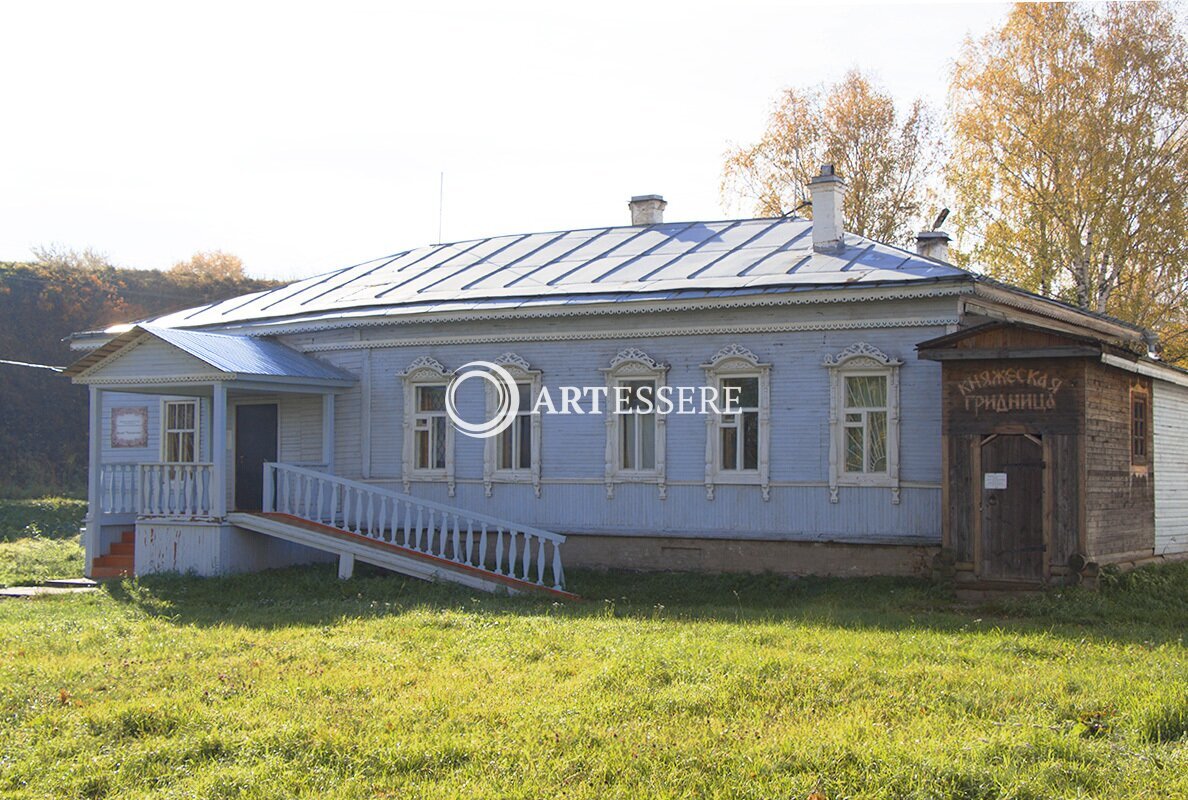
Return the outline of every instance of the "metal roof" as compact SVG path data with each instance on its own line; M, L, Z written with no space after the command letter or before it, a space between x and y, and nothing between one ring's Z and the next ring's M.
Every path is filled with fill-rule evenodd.
M842 249L827 254L812 250L812 221L797 217L708 222L682 222L512 235L427 246L298 281L281 287L163 316L153 322L162 328L201 327L300 317L397 313L416 314L495 305L560 304L575 302L613 302L647 296L651 298L739 293L912 282L972 276L961 269L894 246L847 234Z
M133 327L68 367L63 374L75 377L140 339L145 334L149 334L226 373L249 377L283 378L351 384L357 382L354 376L273 340L239 335L172 329L154 325L141 324Z

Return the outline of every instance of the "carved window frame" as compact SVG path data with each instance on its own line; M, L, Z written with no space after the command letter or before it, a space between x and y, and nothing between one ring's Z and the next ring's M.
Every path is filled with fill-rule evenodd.
M542 414L533 414L530 407L528 417L531 428L530 441L531 466L527 469L502 469L498 465L500 435L489 437L485 440L484 453L484 474L483 479L485 496L492 497L494 483L531 483L536 497L540 497L542 489L541 476ZM534 401L539 396L542 386L542 372L531 367L528 361L513 353L506 353L493 361L507 370L518 383L530 383L530 397ZM486 382L486 406L489 419L493 418L498 406L498 397L494 386Z
M763 501L770 500L770 443L771 437L770 364L762 362L756 354L741 345L733 344L720 349L711 360L700 365L705 372L707 385L718 389L719 408L726 402L721 390L721 381L727 378L758 377L759 408L758 413L758 443L757 466L754 470L725 470L718 468L721 461L721 446L722 414L706 413L705 481L706 499L713 501L717 485L759 485Z
M659 499L664 500L667 495L666 468L666 416L655 411L655 459L654 468L650 470L621 470L619 443L622 432L622 415L616 413L617 405L616 385L625 380L654 380L658 397L661 388L665 385L669 365L657 361L639 348L627 348L617 353L608 366L601 369L605 376L607 391L605 412L606 436L604 480L608 500L613 498L615 483L656 483Z
M434 385L448 387L454 374L435 359L425 356L415 359L400 375L403 385L403 425L402 480L404 491L409 492L411 481L446 482L450 498L455 495L456 487L454 464L454 426L447 421L445 429L445 468L424 469L415 467L415 441L416 391L418 387Z
M890 488L891 492L891 504L899 504L901 487L899 471L900 441L899 429L900 415L900 385L899 370L904 362L863 341L844 349L836 355L827 356L822 364L830 370L830 401L829 418L830 430L829 485L831 503L839 503L839 486ZM845 398L845 379L852 376L881 376L887 379L886 411L887 415L887 467L885 471L854 473L846 472L844 467L845 427L843 422Z

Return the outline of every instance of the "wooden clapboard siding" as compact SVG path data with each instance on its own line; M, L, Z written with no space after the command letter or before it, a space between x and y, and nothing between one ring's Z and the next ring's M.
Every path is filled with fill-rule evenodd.
M575 341L541 341L543 334L608 330L607 320L535 320L367 327L359 342L336 331L285 337L287 341L360 376L369 357L369 380L336 398L336 472L348 477L363 477L362 436L370 436L370 480L397 488L401 478L404 410L400 374L416 357L431 356L450 369L513 351L542 372L543 384L556 396L561 385L604 385L603 369L620 350L636 346L669 366L667 384L701 386L705 381L704 364L724 346L739 343L771 365L771 499L764 503L758 486L719 486L712 502L704 493L706 420L701 415L671 416L666 425L668 500L660 500L655 484L619 485L609 500L603 483L606 427L603 415L545 416L542 433L542 495L538 499L529 485L496 484L487 498L482 485L484 442L458 434L454 456L457 496L449 499L444 483L412 482L414 494L556 530L632 534L651 531L664 535L722 535L768 538L840 537L939 542L941 467L936 445L940 427L940 365L911 358L916 342L945 332L942 326L745 333L702 333L642 337L631 335ZM829 503L829 373L822 359L862 340L905 362L901 370L901 504L892 505L890 489L842 487L839 503ZM728 323L744 329L755 324L835 315L854 321L864 315L856 308L783 308L640 316L629 324L657 330L677 322L688 327ZM953 301L912 300L902 309L881 303L877 313L942 316L953 312ZM485 413L482 386L471 382L457 394L462 415L480 419ZM501 328L513 333L536 332L535 341L458 341L478 335L497 337ZM363 434L363 409L369 406L370 426ZM440 339L442 343L424 344L421 337ZM419 343L401 346L402 338Z
M318 395L279 395L276 399L278 407L280 434L278 444L279 460L288 463L323 463L322 442L322 397Z
M110 464L133 464L160 460L161 408L161 398L152 395L112 392L106 390L103 394L103 412L101 416L101 463ZM112 448L111 443L111 410L118 407L146 408L148 416L148 435L147 444L143 447L128 447Z
M115 381L134 379L150 379L177 376L209 376L213 379L222 374L217 369L163 341L146 335L144 341L127 351L118 358L103 365L102 373L104 380Z
M1131 468L1130 393L1132 386L1150 393L1151 379L1092 362L1086 368L1085 415L1085 545L1091 557L1108 560L1110 555L1150 551L1154 549L1154 482L1151 468L1142 473ZM1149 423L1147 453L1152 452Z
M1188 388L1161 381L1154 381L1152 398L1154 439L1153 445L1155 506L1155 549L1157 554L1171 553L1188 551Z

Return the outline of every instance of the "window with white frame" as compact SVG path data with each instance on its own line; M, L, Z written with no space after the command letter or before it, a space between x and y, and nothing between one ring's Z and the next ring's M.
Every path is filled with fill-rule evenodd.
M404 386L404 440L402 464L403 470L402 481L407 492L412 480L447 481L451 497L455 489L453 455L454 433L446 412L446 391L453 375L434 359L427 357L415 359L401 375Z
M498 456L496 468L500 471L513 472L530 470L533 460L531 442L532 438L531 419L531 383L517 381L518 410L510 426L499 434L497 442Z
M541 416L532 413L535 401L541 390L541 372L531 368L526 360L512 353L505 353L493 362L506 369L515 381L518 392L518 411L510 426L495 436L486 439L484 471L484 485L487 496L491 496L494 483L531 483L537 496L541 493L540 449L541 445ZM495 387L487 383L487 402L488 420L497 414L500 399Z
M719 447L717 451L719 469L725 471L758 470L760 412L759 393L760 375L752 375L724 377L719 380L719 395L724 412L719 421Z
M891 487L893 504L899 502L898 432L899 410L899 369L902 362L865 343L858 343L824 360L831 373L830 444L830 500L839 502L839 485Z
M753 352L739 345L729 345L718 352L710 362L701 365L706 372L707 385L716 389L719 413L707 414L706 468L705 481L707 499L714 499L716 487L721 484L752 484L760 486L763 500L770 498L769 462L770 434L769 364L762 363Z
M199 423L199 407L197 398L183 400L163 400L162 417L162 460L168 463L192 463L198 461L199 455L198 435Z
M447 384L441 384L423 384L415 387L415 395L416 403L414 416L415 466L417 470L445 470L446 438L448 422L445 409L445 396Z
M616 382L615 395L616 413L621 416L618 452L618 471L623 472L653 472L656 467L656 381L652 379L621 379Z
M639 349L629 348L618 353L604 371L607 383L607 428L605 481L608 499L613 497L615 484L625 482L657 483L660 500L666 498L665 437L665 416L656 412L656 402L660 388L664 386L668 366L657 361Z
M844 406L843 410L844 444L843 462L845 473L852 474L886 473L887 468L887 400L889 376L885 374L858 374L843 375Z

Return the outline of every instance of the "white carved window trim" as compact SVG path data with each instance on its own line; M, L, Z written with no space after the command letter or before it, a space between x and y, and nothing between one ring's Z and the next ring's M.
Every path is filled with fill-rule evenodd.
M757 356L747 348L736 344L724 347L708 362L701 365L706 374L707 385L719 389L718 403L720 407L726 402L721 392L721 381L726 378L747 377L758 377L759 406L758 419L758 451L757 468L752 470L723 470L718 467L721 462L721 414L706 413L705 486L707 500L714 500L716 485L760 485L762 500L770 500L770 364L761 362Z
M900 392L899 387L899 370L903 362L886 354L868 343L855 343L834 356L827 356L823 363L831 372L829 484L830 488L830 502L839 503L839 486L882 487L891 489L891 502L898 505L900 501L899 451ZM845 395L845 379L849 376L885 376L887 380L887 469L883 472L848 473L844 470L845 426L843 422Z
M415 441L416 391L418 386L437 385L448 386L454 375L440 363L431 357L418 357L400 375L403 385L403 426L402 481L405 492L409 492L411 481L445 481L448 486L448 493L451 498L455 495L456 486L454 468L454 426L447 421L445 429L445 469L420 469L415 466Z
M531 468L502 469L498 466L499 444L502 434L485 439L484 460L484 489L487 497L492 496L494 483L531 483L537 497L541 497L541 450L542 414L532 414L530 409L520 409L521 413L527 412L531 427L530 444ZM526 360L513 353L506 353L493 361L508 371L518 383L530 383L530 397L534 403L541 391L542 383L541 371L533 369ZM494 386L485 381L488 419L492 418L497 410L497 396Z
M622 432L622 416L616 412L616 387L620 382L630 380L655 380L657 395L664 385L669 366L657 361L638 348L628 348L619 352L611 361L609 366L601 370L606 377L607 394L605 402L606 439L604 480L608 499L613 498L615 483L656 483L659 499L664 500L667 495L666 470L666 415L656 412L655 417L655 467L650 470L624 470L620 468L619 440Z

